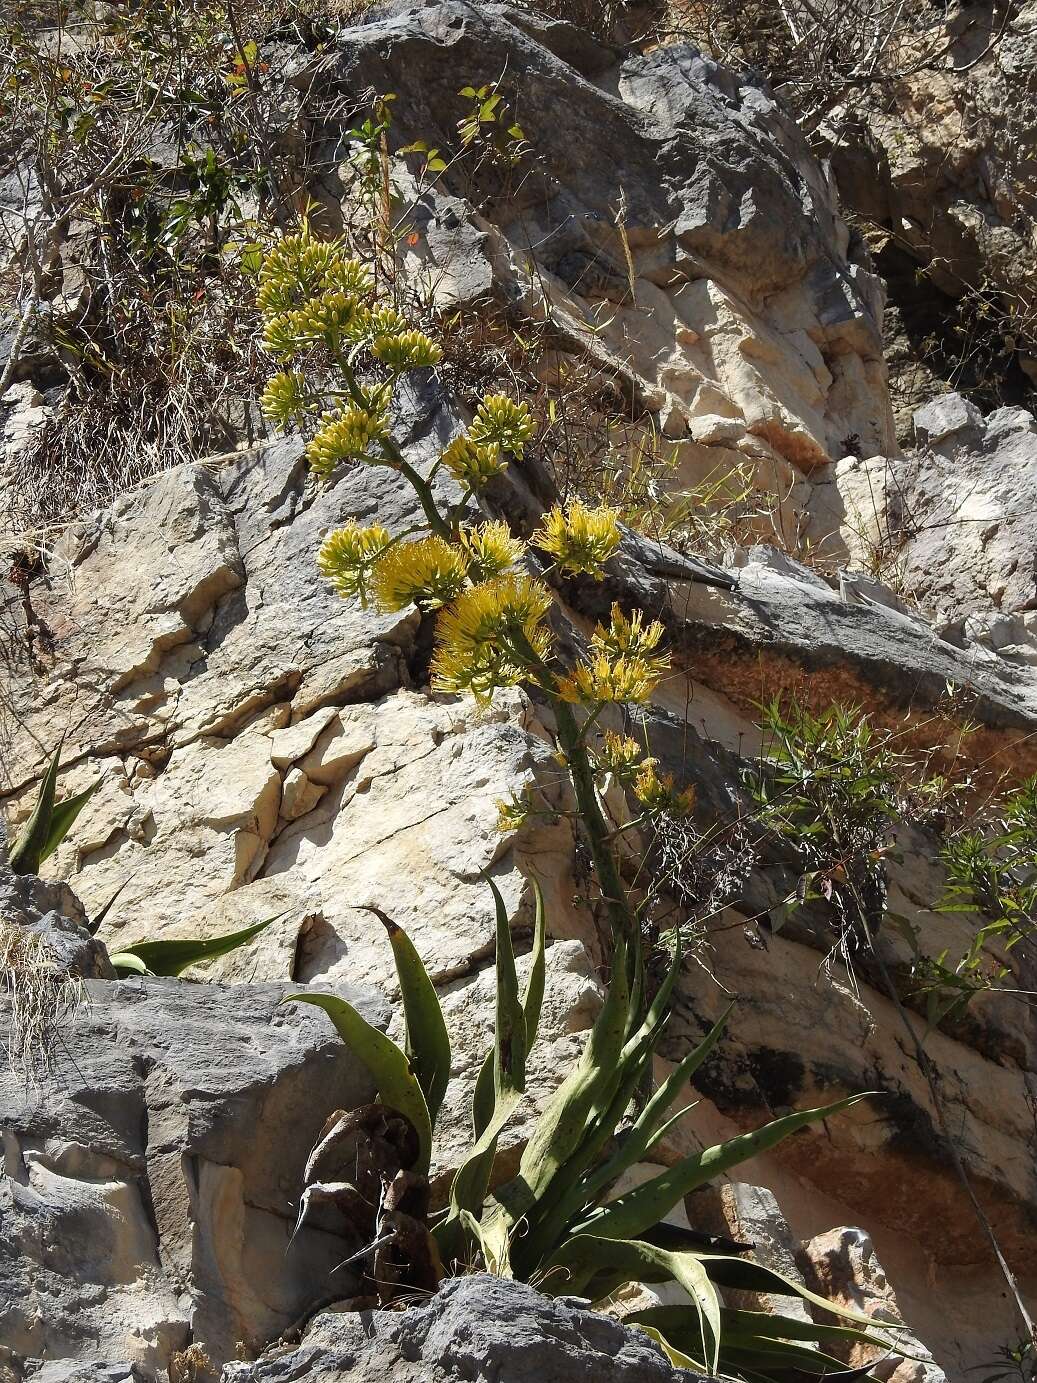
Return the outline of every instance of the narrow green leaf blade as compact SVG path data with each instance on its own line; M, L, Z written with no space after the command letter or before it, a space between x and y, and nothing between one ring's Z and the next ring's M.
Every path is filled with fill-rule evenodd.
M345 1000L333 995L299 993L287 996L284 1002L301 1002L324 1008L343 1041L370 1072L382 1101L408 1118L414 1127L419 1140L419 1155L414 1170L426 1175L430 1166L432 1140L431 1123L424 1095L403 1050L382 1032L367 1022L357 1010Z
M9 855L10 868L14 874L37 874L50 832L59 764L63 741L54 752L42 781L39 793L33 810Z
M149 972L143 961L132 951L110 953L109 959L113 967L119 975L126 974L134 974L145 975Z
M535 917L531 967L522 1001L526 1032L526 1049L527 1055L537 1035L545 987L546 963L546 924L543 897L539 884L534 880ZM479 1138L493 1116L495 1096L495 1048L488 1053L479 1072L473 1096L473 1125L475 1137Z
M609 1238L630 1239L645 1231L666 1215L679 1200L733 1166L774 1147L799 1129L845 1110L869 1095L860 1093L823 1107L802 1111L774 1120L760 1129L736 1137L685 1159L590 1215L575 1231Z
M51 816L50 827L40 857L41 863L51 856L65 838L80 813L100 786L103 780L99 778L81 792L54 805Z
M438 996L418 953L406 932L377 907L367 907L386 928L392 948L403 1001L405 1020L405 1053L424 1094L430 1120L433 1128L449 1082L451 1062L450 1041Z
M149 973L157 976L172 977L179 976L187 967L202 961L221 957L244 945L284 914L278 915L232 933L210 938L191 938L150 941L144 940L131 943L122 948L123 953L132 953L140 959Z

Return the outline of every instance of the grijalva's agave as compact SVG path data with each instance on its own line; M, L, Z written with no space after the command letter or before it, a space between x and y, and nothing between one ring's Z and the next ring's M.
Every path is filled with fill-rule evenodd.
M475 1087L472 1146L452 1179L448 1207L429 1217L427 1174L452 1055L437 994L409 937L386 917L407 1019L402 1049L338 997L300 993L295 1000L321 1006L372 1075L381 1103L365 1112L332 1115L312 1156L300 1216L329 1203L362 1215L377 1199L370 1239L355 1258L374 1257L369 1278L383 1301L472 1265L601 1302L625 1282L678 1281L690 1299L678 1315L651 1313L641 1323L664 1339L672 1355L749 1381L837 1373L842 1367L821 1345L881 1339L852 1325L821 1325L727 1309L722 1288L798 1296L825 1313L837 1308L743 1256L740 1247L665 1225L663 1219L690 1191L802 1128L852 1106L860 1095L792 1115L690 1157L609 1200L622 1173L650 1156L677 1118L670 1106L721 1036L723 1019L639 1107L682 958L679 945L659 992L649 994L637 911L623 885L602 789L617 780L635 797L643 820L662 812L688 814L694 804L633 740L598 728L599 715L610 705L646 704L669 666L660 623L616 604L574 667L557 666L549 574L599 578L622 540L616 512L575 501L553 507L526 541L489 514L485 488L522 457L536 430L527 406L500 393L484 396L468 428L447 442L431 467L412 466L392 435L391 406L396 385L407 371L435 367L442 347L376 298L369 275L338 243L317 241L306 227L278 242L262 260L258 298L267 349L285 365L264 390L263 410L279 426L315 424L305 452L317 480L330 482L347 463L389 468L413 488L424 522L400 535L351 519L327 535L317 557L320 572L343 596L393 612L413 605L436 621L432 690L487 700L501 688L521 685L550 707L611 934L610 983L580 1060L544 1106L514 1176L498 1185L494 1170L499 1136L525 1095L527 1053L536 1035L544 984L545 925L539 893L531 973L520 996L507 913L496 889L496 1035ZM348 1179L320 1179L346 1146L354 1168L367 1168L364 1194ZM501 803L499 825L507 832L522 823L526 802Z

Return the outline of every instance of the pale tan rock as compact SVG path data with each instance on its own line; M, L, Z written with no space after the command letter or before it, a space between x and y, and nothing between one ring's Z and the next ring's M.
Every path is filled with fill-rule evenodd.
M307 814L319 803L328 788L309 779L301 769L293 768L286 774L283 784L280 814L284 820L293 821Z

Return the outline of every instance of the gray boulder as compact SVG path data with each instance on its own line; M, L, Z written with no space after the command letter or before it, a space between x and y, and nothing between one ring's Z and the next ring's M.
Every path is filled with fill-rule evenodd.
M259 1349L308 1310L353 1285L349 1273L332 1273L344 1256L342 1240L317 1230L304 1231L288 1246L305 1158L327 1113L369 1101L374 1092L364 1071L319 1010L280 1003L291 988L279 985L225 987L148 979L124 983L87 980L81 1002L49 1047L49 1069L35 1085L5 1066L0 1072L0 1120L7 1172L0 1186L0 1299L5 1303L3 1338L16 1373L36 1360L125 1361L147 1379L166 1367L171 1353L192 1341L218 1365L242 1346ZM385 1025L387 1013L370 993L353 990L348 996L372 1022ZM0 1025L10 1023L10 997L0 995Z
M527 1285L481 1274L448 1281L433 1299L402 1312L326 1312L315 1319L299 1345L273 1350L254 1363L229 1364L223 1372L223 1383L285 1383L289 1380L348 1380L353 1383L536 1383L691 1383L702 1376L670 1365L651 1338L572 1299L545 1297Z

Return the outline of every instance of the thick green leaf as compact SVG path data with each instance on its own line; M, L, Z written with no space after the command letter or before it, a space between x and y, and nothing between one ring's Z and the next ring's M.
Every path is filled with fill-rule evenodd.
M663 1249L637 1240L600 1239L591 1235L579 1235L568 1241L554 1257L552 1267L564 1270L561 1274L551 1274L549 1290L582 1293L588 1288L591 1295L601 1298L595 1279L606 1274L610 1293L626 1282L673 1280L688 1293L699 1323L701 1355L716 1374L721 1338L720 1299L697 1254ZM572 1274L565 1286L567 1273Z
M723 1031L732 1008L732 1003L706 1036L674 1069L648 1101L614 1155L600 1166L588 1179L585 1190L588 1203L592 1202L602 1190L616 1180L631 1166L642 1159L655 1141L655 1135L671 1125L672 1120L664 1121L667 1111L690 1078L714 1049ZM686 1110L682 1110L677 1117L682 1117Z
M756 1131L741 1135L685 1159L590 1215L574 1231L608 1238L629 1239L642 1233L663 1217L686 1195L736 1165L775 1146L799 1129L833 1115L869 1096L862 1094L849 1097L824 1107L801 1111L775 1120Z
M748 1292L797 1297L845 1320L869 1327L875 1325L871 1317L834 1303L772 1269L745 1259L724 1254L703 1253L700 1257L712 1281L719 1287ZM884 1330L894 1333L904 1328L883 1322Z
M381 1031L368 1023L350 1003L334 995L299 993L287 997L283 1002L300 1002L314 1005L325 1010L345 1043L370 1072L382 1101L408 1118L414 1127L419 1140L419 1155L413 1171L427 1175L431 1158L432 1135L430 1118L422 1089L402 1049Z
M726 1339L728 1331L734 1331L743 1336L828 1343L860 1343L888 1349L892 1342L878 1331L865 1331L846 1326L821 1323L765 1312L744 1311L724 1307L721 1312L722 1338ZM680 1344L689 1325L687 1308L679 1305L666 1305L647 1309L628 1318L637 1324L655 1327L668 1338Z
M553 1180L578 1147L597 1115L608 1108L620 1078L616 1067L622 1051L627 1024L629 1000L626 938L618 937L613 956L613 974L604 1003L593 1026L577 1064L555 1092L540 1117L522 1155L518 1175L496 1194L512 1226L525 1218L546 1195Z
M54 752L42 781L39 793L33 810L9 855L9 865L14 874L37 874L50 835L56 784L63 740Z
M58 803L53 807L48 834L40 856L41 863L51 856L67 835L79 814L99 787L104 779L98 778L95 782L79 793Z
M460 1252L459 1231L465 1213L480 1215L487 1194L499 1135L522 1097L525 1087L525 1064L530 1028L534 1036L538 1027L544 989L546 935L541 891L535 884L537 905L532 967L523 1000L519 1002L514 952L509 920L503 899L491 880L487 879L494 897L496 913L496 1014L494 1047L482 1069L473 1104L473 1121L477 1130L476 1142L456 1173L451 1186L449 1214L435 1232L442 1254L449 1260ZM507 1237L506 1226L489 1227L496 1217L490 1217L483 1231L498 1241ZM484 1076L489 1071L488 1089Z
M148 975L148 969L140 957L129 951L112 953L109 957L111 963L118 975L131 974Z
M405 1024L404 1051L424 1094L430 1120L433 1128L449 1082L451 1059L450 1041L438 996L416 949L404 930L378 908L367 907L385 927L391 943L403 1001Z
M132 953L143 963L147 971L153 975L171 977L178 976L191 965L228 954L246 943L284 914L278 915L235 932L211 938L189 938L134 942L123 947L120 954Z
M705 1372L706 1367L700 1360L693 1358L671 1344L657 1328L642 1323L630 1315L624 1318L624 1325L634 1324L659 1344L669 1362L676 1367L686 1368L698 1372Z
M534 880L535 918L531 968L522 1002L526 1033L526 1050L528 1055L537 1035L544 993L546 966L546 924L542 891L538 883ZM495 1069L499 1044L495 1040L495 1045L487 1055L480 1070L473 1097L473 1127L477 1140L493 1117L495 1098Z

